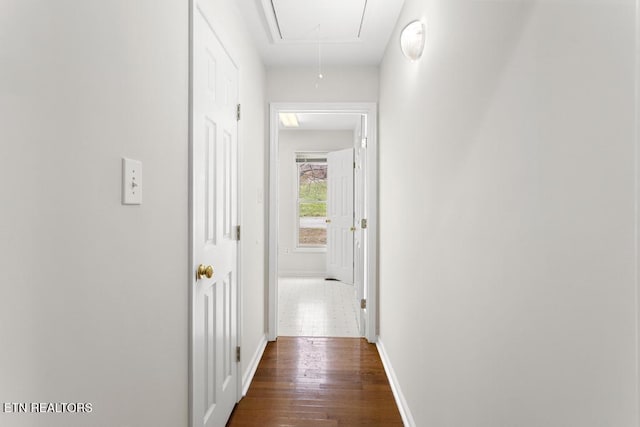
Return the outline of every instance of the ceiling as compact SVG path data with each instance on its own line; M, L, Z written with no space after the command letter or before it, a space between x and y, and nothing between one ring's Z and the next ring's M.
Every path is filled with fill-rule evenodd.
M361 114L351 113L295 113L300 127L294 128L286 128L281 121L279 126L280 130L289 130L293 131L300 130L355 130L361 118Z
M323 65L376 65L380 62L402 7L404 0L237 0L240 11L251 30L252 36L265 63L271 66L317 66L320 57Z

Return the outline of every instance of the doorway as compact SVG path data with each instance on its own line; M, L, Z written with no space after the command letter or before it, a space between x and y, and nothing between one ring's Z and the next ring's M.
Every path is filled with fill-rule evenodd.
M350 249L350 274L346 276L352 291L358 336L363 336L370 342L375 342L377 335L377 261L377 170L376 103L309 104L305 103L272 103L270 108L269 215L269 273L268 338L273 341L279 334L279 281L281 274L293 265L302 266L302 270L294 271L295 276L312 276L317 279L332 278L327 269L332 251L342 248ZM333 156L344 161L347 150L350 154L349 166L352 170L351 192L347 198L343 193L341 198L350 200L352 212L341 219L349 218L346 230L333 228L333 217L323 209L323 191L331 199L330 184L321 182L326 177L324 166ZM301 128L300 122L308 124L312 117L316 127L338 130L347 122L351 123L349 140L344 147L318 144L295 149L287 148L293 161L283 161L280 142L286 139L280 131L284 128ZM281 178L288 175L297 178L297 182L287 188L296 192L295 210L291 209L290 195L282 186ZM307 186L312 197L300 190L300 179ZM293 217L286 224L281 221L281 216ZM349 250L340 250L340 259L347 255ZM282 236L288 234L295 237L285 242ZM337 120L333 124L325 119L330 116ZM344 178L336 188L344 188ZM296 257L298 262L287 262Z

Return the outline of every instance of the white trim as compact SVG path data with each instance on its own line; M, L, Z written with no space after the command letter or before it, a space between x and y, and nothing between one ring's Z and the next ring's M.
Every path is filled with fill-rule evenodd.
M281 43L282 39L280 36L280 32L278 28L278 24L275 19L273 11L272 4L269 0L261 0L262 5L266 22L269 29L268 35L271 43Z
M326 278L326 271L322 270L323 271L301 270L284 270L280 269L279 272L279 278L304 277L319 278L323 279Z
M195 265L194 256L194 211L193 207L194 191L193 156L193 121L194 53L194 39L195 25L194 21L195 9L195 0L189 0L189 44L188 48L189 52L188 79L188 261L186 275L188 291L188 394L188 426L195 427L194 414L194 400L193 391L194 365L193 361L194 310L193 271L191 267Z
M404 425L407 427L414 427L416 424L411 413L410 409L402 392L398 381L382 341L379 336L376 345L385 371L388 379L397 405Z
M291 251L293 253L321 254L327 252L326 246L321 247L317 246L309 246L307 247L304 246L300 247L292 248Z
M275 341L277 337L277 333L278 315L277 311L278 279L278 238L279 232L278 217L278 204L273 201L279 200L278 184L279 180L278 173L278 168L273 166L278 164L278 114L277 109L274 104L270 104L270 119L269 123L270 133L269 148L270 146L269 173L269 199L268 222L269 226L268 231L268 251L267 255L268 259L268 320L267 337L269 341Z
M367 216L369 232L367 234L365 267L368 271L365 277L368 295L366 335L369 342L377 342L378 336L378 247L378 190L379 186L378 175L378 139L377 132L378 124L376 103L372 106L367 116L367 140L366 159L365 192L366 201L365 214Z
M634 205L634 217L635 221L634 226L635 240L634 238L635 266L634 270L635 278L635 312L636 316L635 323L635 342L636 364L635 369L636 419L640 427L640 251L640 169L640 63L640 0L635 0L635 66L634 99L635 120L634 127L634 148L635 152L634 165L634 187L635 192Z
M237 316L236 323L237 327L236 334L236 345L242 347L244 308L244 295L242 252L244 248L244 241L241 237L237 242L237 269L236 278L237 282L236 287L236 310ZM236 198L236 207L237 211L236 216L237 226L242 230L244 222L243 207L244 182L243 177L244 148L241 143L242 142L240 124L240 120L237 120L236 131L236 156L236 168L237 174L236 179L237 185ZM236 361L238 374L236 392L237 390L236 403L244 396L241 392L243 385L240 373L242 365L240 361ZM238 104L240 104L240 68L236 67L238 74L237 94L236 95Z
M259 363L266 348L267 343L267 339L266 334L263 334L258 345L254 354L242 378L242 384L241 391L242 397L246 396L251 383L254 376L258 367Z
M377 166L378 162L377 123L377 103L363 102L361 103L270 103L269 178L269 191L268 268L268 339L273 342L277 337L278 315L277 311L278 279L278 202L279 198L278 189L278 136L279 132L278 119L278 113L283 112L358 113L367 115L367 130L368 144L366 152L367 159L366 182L366 196L367 204L366 211L368 226L365 267L366 272L368 307L366 311L367 330L365 338L373 344L377 339L377 307L378 265L377 258L378 254L377 241L378 228L377 221L378 199L378 185Z

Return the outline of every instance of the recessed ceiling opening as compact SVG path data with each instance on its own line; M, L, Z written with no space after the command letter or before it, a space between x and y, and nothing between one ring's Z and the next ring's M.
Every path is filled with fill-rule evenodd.
M361 34L367 4L367 0L354 0L347 2L343 0L270 0L271 10L265 12L272 13L274 17L278 34L273 34L274 38L284 41L301 42L315 42L319 39L324 42L351 42L358 41Z

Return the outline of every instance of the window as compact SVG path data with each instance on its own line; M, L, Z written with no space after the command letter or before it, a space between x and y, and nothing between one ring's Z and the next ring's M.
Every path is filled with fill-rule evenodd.
M326 153L296 153L297 189L297 201L296 205L297 215L297 247L302 248L326 248L327 234L326 228L327 210L327 162Z

